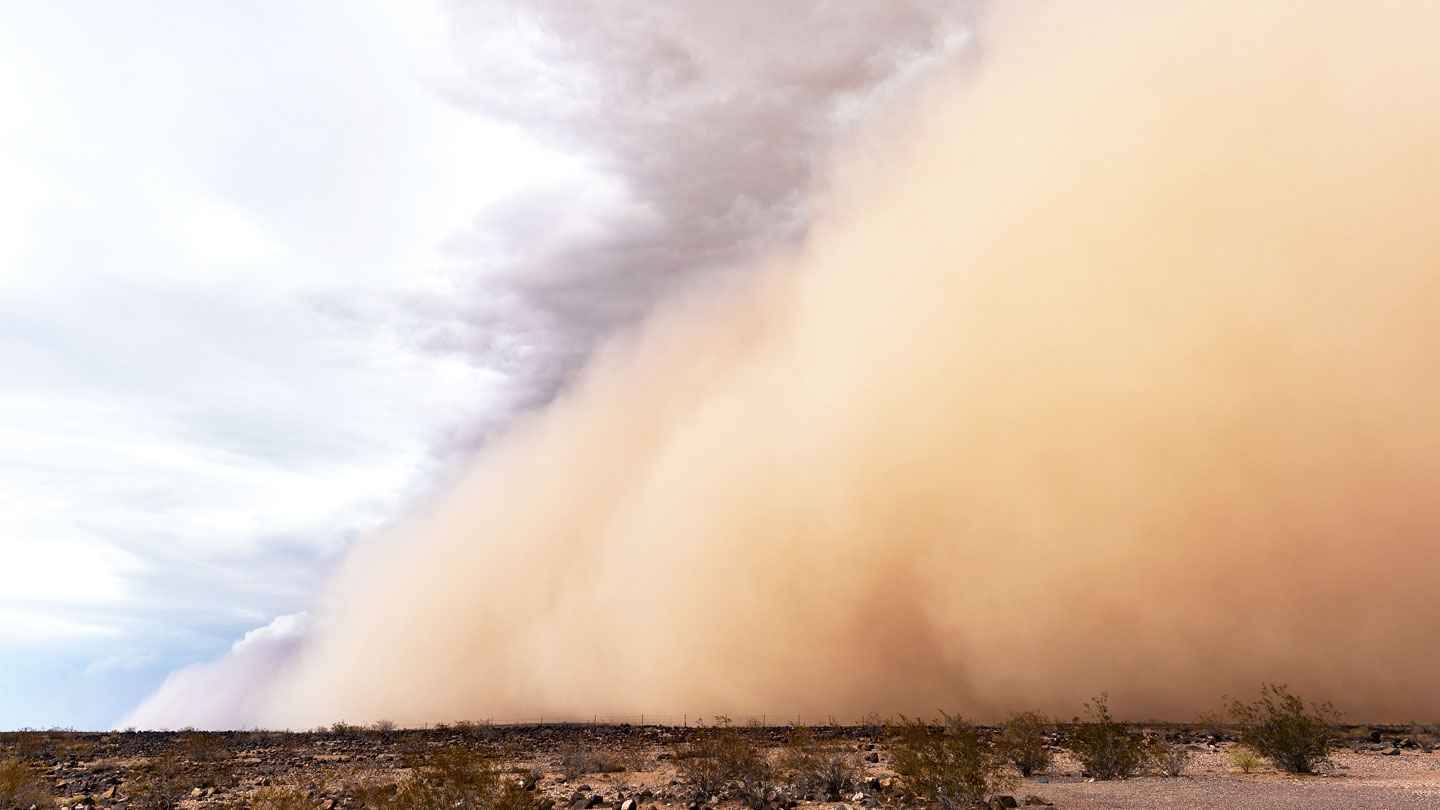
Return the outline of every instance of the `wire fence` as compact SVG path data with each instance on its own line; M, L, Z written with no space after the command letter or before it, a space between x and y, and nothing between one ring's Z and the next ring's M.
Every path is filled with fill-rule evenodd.
M743 727L747 726L778 727L795 725L800 726L868 727L881 726L896 718L874 714L863 716L813 715L798 713L767 713L744 715L692 713L652 714L646 713L626 715L540 715L524 718L484 719L451 723L427 724L422 728L450 727L466 724L494 726L567 725L614 726L671 726L675 727L720 726Z

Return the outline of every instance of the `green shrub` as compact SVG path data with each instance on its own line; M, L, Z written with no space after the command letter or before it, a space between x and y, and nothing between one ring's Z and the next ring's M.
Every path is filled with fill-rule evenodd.
M1086 703L1085 708L1088 721L1083 722L1077 717L1067 739L1066 746L1080 763L1086 772L1097 779L1104 780L1129 777L1138 771L1147 759L1143 740L1130 732L1126 725L1114 720L1108 709L1108 694L1102 693L1099 697L1093 698L1094 704Z
M1027 711L1014 714L1006 722L998 744L1001 754L1020 771L1021 776L1026 777L1045 772L1050 765L1052 758L1046 735L1052 724L1049 717L1039 712Z
M1252 772L1259 765L1260 759L1258 753L1252 748L1243 744L1237 744L1227 749L1227 755L1231 762L1242 772L1247 774Z
M983 740L978 729L964 720L941 712L944 724L936 726L901 716L900 721L890 725L892 765L907 798L916 803L933 804L941 810L956 810L983 803L989 795L1014 785L1014 777L1007 773L1003 758Z
M1310 773L1327 761L1341 716L1330 703L1311 704L1308 710L1302 698L1289 692L1285 684L1262 684L1260 699L1248 704L1236 699L1231 705L1230 713L1241 728L1242 740L1282 770L1293 773Z

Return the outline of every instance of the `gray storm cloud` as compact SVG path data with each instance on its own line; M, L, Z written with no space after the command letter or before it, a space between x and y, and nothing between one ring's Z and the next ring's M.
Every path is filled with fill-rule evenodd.
M804 241L717 288L681 297L596 355L564 392L489 445L454 488L399 529L357 547L316 604L314 628L298 651L254 683L245 724L300 726L341 719L405 721L600 713L930 713L937 705L980 716L1033 706L1064 714L1103 689L1122 713L1182 718L1265 680L1284 680L1365 720L1410 719L1432 706L1437 612L1375 608L1428 593L1440 570L1435 494L1440 468L1434 313L1440 310L1440 76L1434 55L1440 12L1417 0L1261 2L1077 2L1004 6L983 20L981 64L936 78L915 108L890 112L840 154L824 193L803 204L790 192L762 196L755 215L782 234L786 211L812 209ZM616 46L581 59L623 99L633 97L635 49ZM162 688L127 722L176 726L201 712L193 699ZM695 30L718 29L715 54L744 53L737 43L778 33L696 13ZM665 99L704 53L649 38L673 72L656 79ZM555 12L531 35L570 54L568 31L594 21ZM652 191L684 197L686 159L668 151ZM736 224L692 265L726 264L749 227ZM694 208L658 205L660 224L694 223ZM781 59L734 68L788 76ZM660 11L635 26L676 24ZM648 247L672 245L659 225ZM884 84L871 73L844 88Z

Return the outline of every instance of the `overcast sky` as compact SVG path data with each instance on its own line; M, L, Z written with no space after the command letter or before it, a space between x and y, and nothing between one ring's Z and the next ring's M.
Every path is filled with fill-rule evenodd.
M834 142L967 47L965 4L935 0L672 2L290 0L286 2L0 0L0 572L0 727L110 726L175 668L216 657L254 629L306 609L318 582L353 539L403 515L517 413L545 404L603 339L672 295L742 271L756 257L803 234L811 185ZM303 627L303 619L281 619L273 628Z

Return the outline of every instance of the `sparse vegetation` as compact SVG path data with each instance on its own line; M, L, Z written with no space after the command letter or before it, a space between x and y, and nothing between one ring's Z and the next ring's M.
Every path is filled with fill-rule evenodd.
M1048 745L1047 735L1052 725L1050 718L1041 712L1028 711L1016 713L1006 720L999 742L1000 753L1019 770L1021 776L1026 777L1045 772L1049 767L1052 760L1052 754Z
M1130 732L1126 724L1114 720L1108 708L1108 694L1103 693L1084 705L1088 721L1082 721L1077 717L1069 734L1067 747L1088 774L1098 779L1106 780L1133 776L1146 761L1146 753L1142 739Z
M413 757L409 760L414 776L389 795L389 803L393 810L432 810L439 807L448 810L490 810L506 793L505 787L491 759L483 752L468 746L450 746L436 751L425 757Z
M1006 771L1004 759L983 740L978 729L961 718L942 713L943 723L936 727L923 721L904 717L890 726L893 766L906 797L913 802L932 805L942 810L957 810L984 803L987 797L1014 784L1014 778Z
M728 727L728 722L715 727L696 729L674 753L675 766L682 782L688 787L694 800L702 802L722 796L730 785L734 784L736 795L746 806L757 810L768 803L777 772L767 752L759 749L742 733ZM728 718L716 718L722 722Z
M303 789L294 785L275 785L259 787L246 796L243 802L238 802L231 805L246 810L313 810L314 803Z
M172 810L191 788L183 778L183 765L179 758L171 753L148 761L138 766L133 777L125 782L124 788L129 800L129 807L135 810Z
M1329 702L1307 706L1302 698L1289 692L1285 684L1263 684L1259 699L1249 704L1236 699L1230 706L1231 715L1241 727L1242 741L1256 750L1280 769L1292 773L1311 773L1327 761L1341 716Z
M1227 749L1227 756L1233 765L1243 773L1250 773L1260 764L1260 757L1257 751L1247 745L1237 744Z
M1164 776L1172 778L1182 776L1191 759L1191 752L1188 746L1167 736L1155 741L1151 748L1151 758L1157 771Z
M861 771L858 753L846 742L833 737L823 738L811 727L797 726L791 732L789 741L781 755L781 765L795 787L804 793L829 800L834 800L855 792Z
M14 758L0 759L0 808L28 808L32 806L43 808L51 806L55 800L37 772L29 764Z
M567 780L574 780L586 774L599 773L614 773L626 770L625 765L617 754L588 744L573 743L560 748L557 766Z

